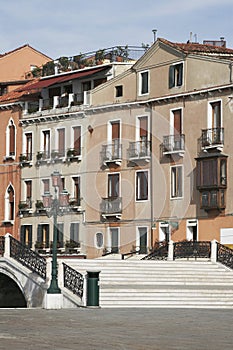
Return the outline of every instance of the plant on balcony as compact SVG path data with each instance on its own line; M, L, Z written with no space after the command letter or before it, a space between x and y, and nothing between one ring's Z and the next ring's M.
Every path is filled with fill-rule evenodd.
M96 64L102 64L105 57L105 50L103 49L101 49L97 51L96 50L95 57Z
M45 246L45 244L41 241L36 241L35 244L35 249L43 249Z
M28 159L27 155L20 154L19 159L20 162L24 162L28 161Z
M38 209L44 209L44 206L42 201L41 200L37 200L35 204L37 210Z
M59 152L54 150L51 152L51 158L54 159L59 157Z
M28 208L28 204L25 202L20 202L18 205L18 209L21 210Z
M62 248L63 245L62 242L58 241L57 242L57 248ZM53 241L50 241L50 248L53 248Z
M39 161L42 160L43 156L43 152L37 152L36 158L38 162Z
M79 248L80 246L80 242L75 241L71 239L69 240L67 240L65 244L65 247L68 248Z

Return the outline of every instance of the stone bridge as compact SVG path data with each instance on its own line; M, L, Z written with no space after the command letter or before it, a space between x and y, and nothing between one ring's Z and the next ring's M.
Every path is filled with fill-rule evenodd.
M62 262L58 264L58 282L61 289L61 295L50 295L46 293L50 283L51 267L51 257L45 258L28 248L15 239L8 233L4 237L0 237L0 307L29 307L27 308L39 307L48 309L53 308L70 308L83 306L85 302L83 297L84 293L84 284L85 280L83 276ZM62 300L58 305L50 302L51 296Z

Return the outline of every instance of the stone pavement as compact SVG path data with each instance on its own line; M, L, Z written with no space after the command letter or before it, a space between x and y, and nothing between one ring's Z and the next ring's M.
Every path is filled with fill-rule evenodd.
M233 350L233 335L232 330L233 310L227 309L148 309L143 308L131 309L84 309L53 310L35 309L0 309L0 349L9 350L74 350L144 350L208 350Z

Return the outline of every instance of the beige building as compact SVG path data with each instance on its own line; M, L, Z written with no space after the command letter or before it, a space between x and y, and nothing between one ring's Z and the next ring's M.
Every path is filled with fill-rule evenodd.
M222 42L206 45L196 43L176 44L159 38L136 63L108 63L52 77L43 78L28 88L31 93L37 91L41 94L32 99L26 98L23 102L24 110L21 118L23 145L20 164L22 168L21 191L22 207L19 212L21 219L21 240L27 242L29 235L31 243L42 242L48 249L52 234L53 221L45 215L42 199L45 192L53 193L50 174L55 170L59 170L62 176L60 191L67 190L71 196L67 210L58 219L59 241L73 240L79 243L78 251L80 256L97 257L107 253L125 253L136 250L145 253L158 241L169 240L216 240L229 244L233 244L233 206L230 180L232 175L232 146L231 128L233 88L232 75L233 50L224 47Z

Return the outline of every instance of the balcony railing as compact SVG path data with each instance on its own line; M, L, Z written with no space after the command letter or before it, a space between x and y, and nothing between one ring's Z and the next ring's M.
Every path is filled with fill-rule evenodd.
M224 128L210 128L212 129L208 129L202 130L201 140L201 144L202 148L211 148L221 146L225 145L224 144Z
M69 198L69 205L70 209L75 210L73 211L80 209L81 205L81 198Z
M69 160L79 159L81 156L81 148L70 148L67 150L67 154L66 155Z
M101 157L101 163L105 165L108 163L115 163L119 165L122 159L122 146L117 138L112 144L104 145L102 146Z
M20 212L27 212L31 210L32 208L32 201L30 198L25 201L20 201L18 207Z
M51 156L52 160L60 159L65 157L65 149L55 150L54 148L51 152Z
M102 198L102 201L100 205L100 210L103 217L110 216L115 216L119 218L122 212L122 198L120 197L112 197L108 198Z
M162 150L163 148L163 154L182 153L184 153L185 149L185 135L183 134L179 134L175 135L171 135L165 136L163 138Z
M131 160L149 159L150 157L151 152L150 151L150 141L144 140L143 141L131 142L129 143L128 154L128 159Z
M23 154L20 154L19 158L20 166L22 167L31 166L32 164L32 153L27 153Z

